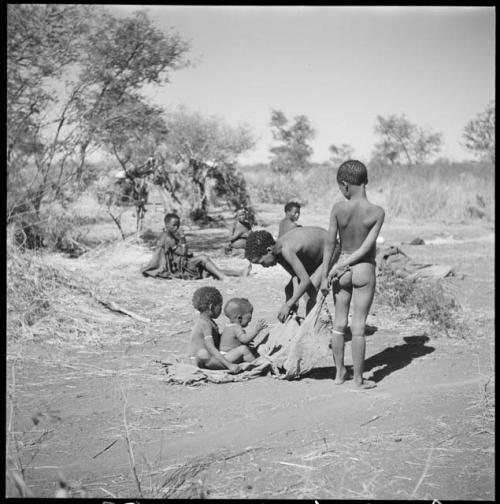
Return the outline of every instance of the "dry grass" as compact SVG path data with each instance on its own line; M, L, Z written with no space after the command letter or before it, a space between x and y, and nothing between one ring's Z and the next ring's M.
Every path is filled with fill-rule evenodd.
M448 337L466 338L470 331L464 320L464 313L456 297L456 285L448 279L436 280L426 280L402 278L392 274L379 276L377 283L377 293L376 300L378 304L385 305L394 310L403 310L407 312L408 318L418 318L426 322L429 326L431 335L435 336L444 335Z
M493 221L495 212L494 197L494 167L490 165L442 164L415 167L395 166L368 166L369 183L367 187L369 199L385 207L387 219L400 218L423 220L443 220L447 222L472 222L478 219ZM265 164L243 170L252 199L257 202L283 204L291 200L298 200L311 211L317 206L330 208L334 202L341 199L336 184L336 167L324 165L313 166L306 171L294 173L290 176L285 176L275 173Z

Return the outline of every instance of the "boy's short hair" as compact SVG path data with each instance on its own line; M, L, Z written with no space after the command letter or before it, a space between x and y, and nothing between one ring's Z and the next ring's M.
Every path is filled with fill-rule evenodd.
M224 313L226 317L231 318L238 315L242 315L249 312L253 310L253 306L248 299L244 298L233 298L228 300L224 307Z
M251 261L264 255L268 252L267 248L275 244L275 241L272 235L268 231L262 230L250 232L246 241L245 254L245 258Z
M286 203L284 207L284 208L285 214L294 208L301 209L301 207L300 203L293 201L289 201L291 202Z
M222 296L220 292L217 288L209 286L205 286L197 289L193 294L192 303L194 308L200 312L205 311L209 309L210 305L222 305L223 300Z
M180 222L180 217L175 213L167 213L164 218L164 223L166 224L172 220L174 219L178 219Z
M360 185L368 183L367 170L365 165L359 161L355 160L348 160L341 164L337 172L337 183L346 182L355 185Z

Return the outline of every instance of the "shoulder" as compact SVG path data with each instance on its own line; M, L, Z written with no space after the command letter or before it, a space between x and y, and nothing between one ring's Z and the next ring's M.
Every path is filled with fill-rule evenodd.
M375 216L378 218L382 218L385 216L385 212L383 208L381 206L370 203L370 210L374 216Z
M162 233L159 240L159 245L167 248L174 247L176 244L175 240L170 236L166 233Z

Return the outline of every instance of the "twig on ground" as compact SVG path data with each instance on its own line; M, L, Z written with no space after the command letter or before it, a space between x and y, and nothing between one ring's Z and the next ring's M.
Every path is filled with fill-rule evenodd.
M434 445L432 445L429 451L429 453L421 476L410 497L410 499L413 499L416 494L417 491L427 474L427 472L429 468L432 456L434 449Z
M362 426L366 425L376 420L381 417L378 415L374 415L371 419L359 425Z
M122 395L124 399L123 418L124 425L125 431L125 439L127 443L127 447L128 451L130 465L134 476L135 482L141 498L143 497L140 482L137 474L133 452L128 432L128 427L126 417L127 398L121 388Z
M116 439L112 442L106 447L98 453L91 458L95 459L96 458L103 453L112 447L118 440L119 439Z
M281 461L276 462L283 465L284 465L297 467L307 469L312 470L316 469L316 467L303 465L301 464L292 463Z
M98 302L107 308L113 311L122 313L127 315L135 319L145 323L149 323L152 321L149 319L141 316L133 312L122 307L116 303L112 301L106 301L93 296Z

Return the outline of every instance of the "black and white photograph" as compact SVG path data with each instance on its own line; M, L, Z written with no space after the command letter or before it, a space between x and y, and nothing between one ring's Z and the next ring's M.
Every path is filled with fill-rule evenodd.
M164 499L299 499L311 502L391 500L441 502L495 500L495 144L496 10L495 6L202 5L132 4L8 3L2 9L6 27L6 179L5 498L88 498L107 503Z

